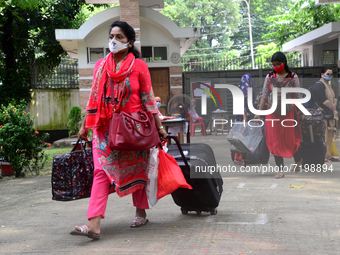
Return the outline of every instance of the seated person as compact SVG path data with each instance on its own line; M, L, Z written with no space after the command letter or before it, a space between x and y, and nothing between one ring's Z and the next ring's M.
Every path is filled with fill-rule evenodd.
M170 116L166 116L162 115L162 113L158 110L158 115L161 121L164 120L170 119L174 119L177 117ZM155 96L155 100L157 104L158 109L159 109L161 105L161 98L157 96L156 98Z
M179 141L181 141L180 132L180 126L171 126L173 127L169 127L168 130L169 133L176 133L179 139ZM160 113L160 111L158 111L158 115L161 121L171 119L175 119L178 117L172 116L165 116ZM155 96L155 101L156 101L158 109L161 105L161 98L157 96L156 98ZM183 128L183 132L186 133L187 133L188 127L188 123L186 122L184 127Z
M189 107L188 112L192 117L197 118L201 118L197 113L195 108L196 106L196 100L192 99L191 102L190 109ZM210 121L209 120L209 119L202 118L205 125L205 129L207 129L208 126ZM193 122L195 122L198 120L193 120Z

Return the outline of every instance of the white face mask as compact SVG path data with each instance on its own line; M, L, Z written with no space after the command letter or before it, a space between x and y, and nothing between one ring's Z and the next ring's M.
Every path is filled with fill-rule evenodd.
M110 40L108 44L109 45L109 49L112 53L116 53L119 52L124 49L128 48L128 43L125 43L125 44L118 41L113 38L113 39Z

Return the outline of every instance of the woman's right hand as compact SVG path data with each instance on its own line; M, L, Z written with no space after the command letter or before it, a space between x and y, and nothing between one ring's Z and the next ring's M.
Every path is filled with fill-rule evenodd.
M167 133L166 132L163 128L158 131L160 136L161 141L165 141L167 137Z
M79 132L78 133L78 139L81 139L79 138L86 140L87 140L88 133L88 129L82 126Z
M333 112L336 111L336 104L331 104L331 108L330 108Z

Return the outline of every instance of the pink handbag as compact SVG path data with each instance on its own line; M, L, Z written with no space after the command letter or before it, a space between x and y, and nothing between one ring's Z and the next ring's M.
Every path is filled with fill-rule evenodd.
M108 146L111 150L126 151L144 151L149 149L155 146L160 143L159 133L158 133L153 115L149 111L145 111L141 110L137 112L127 113L118 111L122 98L119 98L119 103L115 110L116 110L110 120L109 129L109 142Z

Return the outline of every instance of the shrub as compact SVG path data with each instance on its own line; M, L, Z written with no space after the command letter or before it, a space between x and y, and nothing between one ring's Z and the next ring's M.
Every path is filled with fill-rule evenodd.
M46 156L43 151L43 147L51 146L43 141L50 135L45 134L40 137L38 132L33 127L33 121L30 116L30 113L25 112L26 104L24 100L17 106L13 102L8 104L8 106L1 105L0 110L0 156L10 163L11 163L16 177L21 177L25 176L25 172L32 172L39 175L41 169L43 168L46 161Z
M69 121L67 124L67 125L69 128L69 136L73 135L77 135L80 129L81 125L82 114L81 113L81 108L77 106L73 106L70 110L68 116Z

